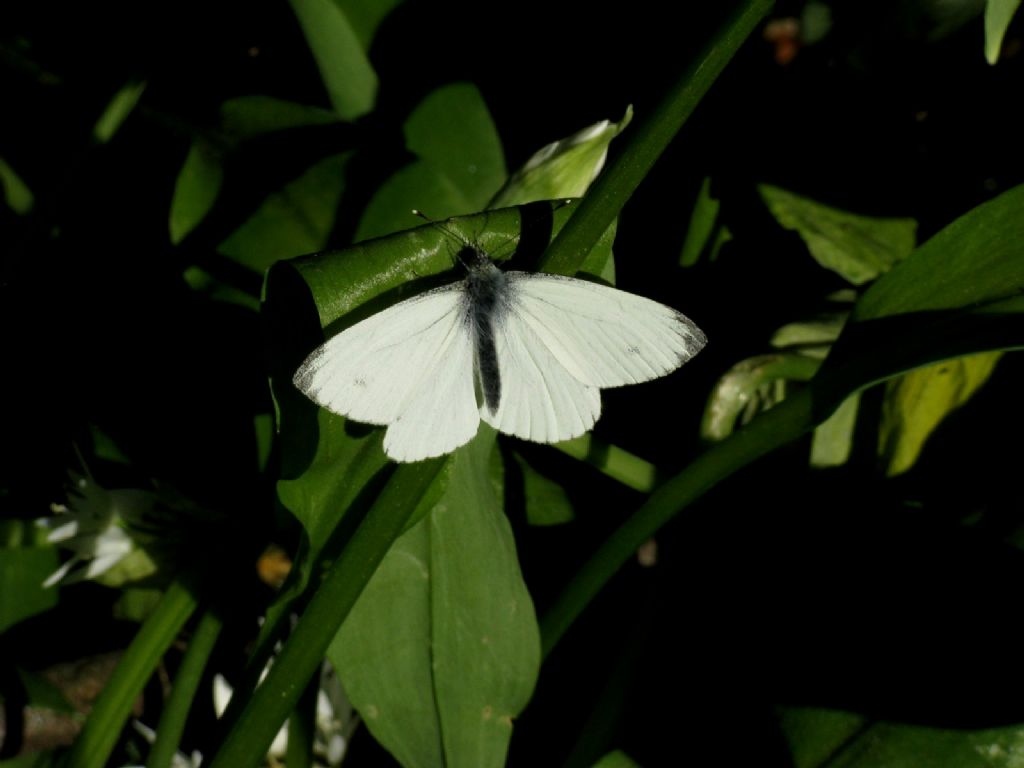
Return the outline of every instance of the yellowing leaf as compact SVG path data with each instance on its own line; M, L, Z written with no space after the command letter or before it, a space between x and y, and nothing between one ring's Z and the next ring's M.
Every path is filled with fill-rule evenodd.
M887 466L887 475L896 475L909 470L917 460L926 441L947 415L965 403L989 378L1002 352L990 352L954 359L935 365L917 369L887 383L879 439L879 452Z

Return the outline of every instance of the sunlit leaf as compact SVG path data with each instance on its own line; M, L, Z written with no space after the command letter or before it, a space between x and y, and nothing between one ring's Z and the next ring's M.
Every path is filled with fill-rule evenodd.
M335 0L288 0L298 20L317 65L332 106L339 116L347 120L354 120L373 110L378 86L378 79L366 55L366 51L346 13L343 5Z
M834 413L814 430L811 443L810 466L817 468L822 468L840 466L846 463L851 453L861 394L857 393L844 400Z
M501 207L549 199L581 197L603 168L610 142L627 127L632 118L632 107L629 107L621 120L617 123L603 120L579 131L570 136L545 146L532 155L523 166L513 173L487 207Z
M759 190L771 213L783 228L795 231L805 243L810 253L821 266L836 272L856 286L872 280L889 270L895 263L909 255L914 248L917 224L913 219L875 218L849 213L769 185L760 185Z
M217 250L224 255L256 272L262 272L276 261L321 250L325 247L336 218L337 210L345 184L345 170L351 154L343 153L320 160L301 175L267 198L256 212L223 242Z
M1016 12L1021 4L1021 0L987 0L985 11L985 55L989 64L994 65L998 62L1004 36Z
M879 435L879 454L885 463L887 474L896 475L909 470L917 460L928 438L948 415L968 401L989 378L1002 353L990 352L950 360L933 366L917 369L887 383Z

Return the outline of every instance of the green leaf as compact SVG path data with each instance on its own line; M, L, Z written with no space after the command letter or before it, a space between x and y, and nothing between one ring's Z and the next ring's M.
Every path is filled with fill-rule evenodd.
M219 245L219 253L256 272L263 272L276 261L321 250L325 247L336 218L337 210L345 184L345 169L352 154L342 153L320 160L300 176L269 196L252 216Z
M533 526L546 526L563 524L571 521L575 515L572 503L563 486L531 463L519 451L512 451L512 457L522 477L522 491L527 521Z
M437 89L424 98L408 117L403 126L406 148L417 156L460 191L478 210L483 208L505 178L505 163L502 145L490 113L477 88L470 83L455 83Z
M534 153L526 163L512 175L487 207L496 208L549 199L582 197L603 168L611 141L627 127L633 117L631 105L618 123L603 120L579 131L568 137L549 144Z
M378 85L378 79L366 55L366 51L342 4L333 0L289 0L318 67L332 106L336 113L345 120L354 120L372 111L375 102Z
M223 102L220 107L221 125L228 137L233 140L244 140L274 132L300 127L332 124L340 121L339 117L334 111L264 95L251 95L234 98Z
M627 754L619 750L617 750L604 755L592 768L640 768L640 764L631 759Z
M212 300L240 306L255 311L259 310L259 301L258 297L218 279L200 267L193 265L185 269L182 274L184 281L194 290L207 296Z
M797 232L814 258L822 266L837 273L855 285L860 285L875 279L913 251L915 243L917 221L910 219L865 217L830 207L787 191L767 185L759 185L759 191L771 213L784 228Z
M977 207L947 226L872 286L859 299L844 330L814 382L816 408L830 410L854 391L920 366L971 353L1024 346L1024 220L1024 185L1020 185Z
M893 476L909 470L917 460L927 440L945 417L968 401L989 378L1002 352L989 352L955 359L932 366L917 369L887 383L879 434L879 454L886 466L887 475Z
M223 167L219 152L205 140L197 139L192 144L176 180L169 215L169 231L172 244L177 244L203 220L215 203L223 182Z
M717 228L720 205L720 201L711 195L711 178L706 176L701 186L691 214L679 260L680 266L687 267L695 265L710 243L717 230L719 234L728 230Z
M397 6L401 4L402 0L336 0L339 7L346 17L360 42L363 50L369 50L375 34L380 24Z
M3 190L4 199L9 208L19 215L24 215L30 211L34 204L34 196L29 188L4 159L0 156L0 186Z
M112 98L94 126L93 131L93 138L99 143L107 143L112 139L123 123L134 110L147 84L144 81L126 83Z
M809 381L818 369L820 362L810 357L794 353L775 353L745 359L736 364L719 379L711 393L702 419L701 434L705 440L722 440L733 432L742 416L744 423L765 406L773 403L772 397L765 402L765 388L776 382L790 380Z
M513 719L526 705L539 669L539 637L532 604L519 570L512 533L489 478L488 463L494 434L481 434L449 462L447 488L430 513L396 542L370 581L327 653L349 696L374 736L405 766L503 766Z
M866 718L859 714L809 707L783 707L778 712L779 727L790 751L793 768L823 768L831 757L864 727Z
M852 450L853 440L861 394L857 393L844 400L834 413L814 430L811 443L810 466L820 468L840 466L846 463Z
M428 95L413 111L404 124L405 146L419 158L396 172L379 187L364 210L355 234L356 242L419 226L420 221L410 213L416 207L435 220L473 213L485 209L489 200L505 179L505 168L500 139L483 99L473 85L460 83L442 87Z
M59 590L42 587L43 583L58 567L57 551L52 547L0 548L0 593L4 596L0 603L0 633L25 619L46 611L57 605Z
M990 65L994 65L998 62L1003 39L1012 19L1021 4L1021 0L987 0L984 19L985 33L985 53L986 59Z
M1018 757L1024 749L1024 728L1018 725L979 730L946 729L882 722L867 724L864 717L856 714L806 708L794 708L780 713L780 724L789 746L795 768L874 768L881 766L891 768L1008 768L1017 764Z

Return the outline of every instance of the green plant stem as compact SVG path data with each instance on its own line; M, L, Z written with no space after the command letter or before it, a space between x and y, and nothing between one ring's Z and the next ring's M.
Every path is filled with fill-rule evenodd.
M214 607L204 611L191 638L186 652L175 678L171 692L156 730L156 738L147 761L147 768L170 768L174 755L178 751L189 713L208 660L223 627L223 618L218 609Z
M683 509L719 482L756 459L794 440L813 427L811 390L807 389L793 395L720 443L714 445L674 477L661 486L635 514L609 537L574 577L541 622L543 656L548 654L591 600L644 542Z
M694 64L687 69L652 113L624 135L626 142L624 150L610 162L606 169L590 188L573 215L549 246L541 262L541 270L562 274L575 274L588 253L611 223L736 52L773 5L772 0L741 0L735 11L712 38Z
M67 758L69 768L103 768L107 763L134 702L165 652L196 608L198 590L193 573L184 573L172 582L127 649L99 697Z
M262 684L257 688L210 764L212 768L243 768L259 765L281 725L295 707L310 678L319 668L328 646L394 540L400 535L420 500L445 465L443 459L399 466L345 548L328 572Z
M297 705L288 719L288 739L285 763L288 768L308 768L313 765L313 749L316 727L316 713L320 679L318 674L314 674L303 692Z

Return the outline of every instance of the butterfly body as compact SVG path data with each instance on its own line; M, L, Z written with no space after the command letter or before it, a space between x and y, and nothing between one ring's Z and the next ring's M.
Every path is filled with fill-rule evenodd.
M450 452L472 439L482 419L500 432L536 442L557 442L579 436L591 428L601 414L600 389L648 381L671 372L695 355L707 341L702 331L681 313L657 302L607 286L558 275L499 270L480 249L468 247L458 256L466 271L465 279L436 288L387 308L339 333L312 353L295 374L294 385L323 407L358 421L386 426L384 451L396 461L416 461Z

